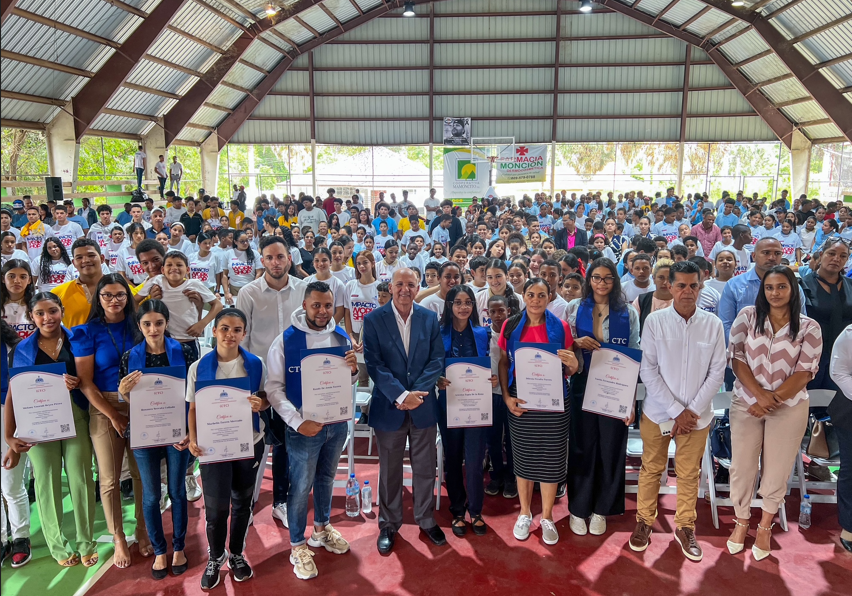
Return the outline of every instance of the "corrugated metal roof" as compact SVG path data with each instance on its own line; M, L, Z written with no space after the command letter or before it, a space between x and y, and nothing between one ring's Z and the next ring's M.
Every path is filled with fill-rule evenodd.
M444 44L437 44L434 49L435 65L458 66L496 65L515 64L553 64L555 42L541 42L488 43L466 44L462 43ZM417 62L417 64L428 65L428 46L422 46L418 45L413 48L423 48L424 59Z
M723 72L716 65L692 65L690 68L690 86L695 87L726 86L731 86L730 82Z
M186 128L176 137L181 140L196 142L203 142L207 137L211 133L207 131L196 129Z
M192 122L198 124L206 126L217 126L227 115L225 112L211 108L203 107L198 110L192 119Z
M679 0L665 15L665 20L672 23L681 24L702 10L706 5L698 0Z
M255 42L250 45L248 49L243 55L243 59L249 62L267 70L272 70L284 56L283 54L274 50L262 42Z
M385 44L381 45L326 45L314 53L314 68L333 67L337 68L356 67L387 66L428 66L428 45ZM436 47L436 57L439 49Z
M747 100L735 89L730 90L708 91L692 91L688 92L687 109L687 114L714 114L737 113L753 113L753 110Z
M84 86L88 79L74 75L19 62L3 58L0 62L0 70L3 74L0 78L0 85L4 90L63 99L69 99Z
M434 88L436 92L492 91L507 90L529 91L542 90L552 90L554 68L529 68L527 69L469 69L437 70L434 74ZM420 71L419 83L412 91L428 91L428 72Z
M194 2L187 2L171 21L171 25L218 47L227 48L240 35L241 31L226 21Z
M160 116L173 106L176 101L175 100L126 88L120 88L108 104L108 108L144 114Z
M220 55L211 50L171 31L164 31L150 48L148 54L185 68L203 72Z
M451 2L439 2L435 4L435 13L447 14L464 13L507 12L518 12L519 8L517 0L454 0ZM537 0L531 10L548 11L556 12L556 0ZM415 11L420 7L415 6Z
M667 89L682 88L683 72L683 66L675 66L657 67L644 66L640 67L599 67L561 68L559 81L561 90L598 90L621 89Z
M835 124L827 124L823 125L809 126L802 129L808 137L812 139L833 138L840 136L842 136L842 132Z
M299 97L267 96L258 106L252 116L263 117L302 118L310 119L310 103L308 97ZM317 98L317 103L321 98Z
M106 3L102 0L75 0L71 2L59 0L19 0L16 5L17 8L48 17L57 21L118 42L123 43L130 34L143 20L136 16ZM152 6L158 2L149 2ZM3 35L7 34L4 27ZM98 18L91 18L96 14Z
M551 95L487 95L481 96L461 95L435 96L434 101L436 118L462 115L474 117L505 117L510 119L514 116L543 116L548 117L552 115L553 100ZM425 115L428 115L428 97L408 99L424 99Z
M505 17L476 17L467 18L461 17L435 19L435 40L495 39L520 39L531 42L543 38L555 38L555 30L556 18L547 16Z
M368 122L320 122L316 123L317 133L317 142L325 144L370 145L401 144L427 144L429 139L427 122L383 121L370 121Z
M84 70L97 71L111 54L113 50L101 44L25 19L11 15L3 26L0 41L2 49Z
M336 23L321 9L317 5L299 14L300 19L308 25L322 34L337 27Z
M143 59L134 69L128 79L128 82L138 85L146 86L172 93L179 93L189 80L196 81L194 77L163 65L157 64Z
M390 18L378 18L338 37L337 40L384 40L389 39L428 40L429 34L429 19L413 18L406 19ZM437 24L443 19L436 19L436 33L438 28Z
M679 118L663 119L650 119L634 118L636 119L600 120L562 120L557 123L557 142L564 142L636 141L641 142L668 141L677 140L679 133Z
M149 122L143 120L110 115L105 114L101 114L92 123L91 128L98 130L106 130L125 133L136 134L141 134L147 127Z
M371 97L315 97L315 112L317 118L395 118L428 117L428 98L422 97L377 98ZM289 103L304 100L304 107L308 106L308 98L287 98L277 97L285 106Z
M560 95L559 100L559 115L584 116L598 116L603 117L630 114L639 118L650 115L667 115L680 116L681 106L681 93L643 93L641 94L582 94Z
M217 86L208 99L209 103L226 106L226 107L233 108L241 102L245 96L244 94L240 92L227 87Z
M304 71L296 71L288 70L279 80L273 89L276 92L309 92L309 82L308 73ZM325 80L325 74L333 75L330 78L335 81L349 76L362 80L360 74L366 79L375 73L367 72L362 73L315 73L314 84L317 89L321 80Z
M696 142L717 141L724 142L747 141L772 141L777 139L772 131L758 115L753 117L725 118L691 118L687 120L686 133L687 142Z
M240 64L236 64L224 79L227 82L249 89L255 88L259 82L265 78L265 75L247 66Z
M640 22L616 13L593 13L584 15L572 14L562 14L562 38L609 35L642 35L646 34L659 35L659 31ZM568 9L568 4L563 3L563 10ZM539 17L551 20L555 21L554 17Z
M55 106L19 101L6 98L0 98L0 112L2 112L3 118L15 120L20 120L46 123L52 119L59 108Z
M566 64L571 63L587 64L602 63L680 62L684 63L686 43L672 38L656 38L653 39L615 40L607 41L570 41L561 43L560 63Z
M248 120L237 132L232 139L231 143L259 143L279 143L310 144L310 122L280 121L254 121Z

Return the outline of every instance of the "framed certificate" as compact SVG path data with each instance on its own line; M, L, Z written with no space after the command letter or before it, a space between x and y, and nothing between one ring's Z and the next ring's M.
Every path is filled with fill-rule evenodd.
M186 435L186 367L165 367L159 368L145 369L141 378L130 394L130 440L132 449L172 445L181 441Z
M493 419L492 405L491 364L490 358L448 358L446 362L445 376L450 383L446 390L447 404L447 424L448 428L491 426Z
M526 404L518 404L518 407L529 410L564 412L565 382L561 360L557 355L557 351L563 347L557 344L532 343L519 343L515 351L515 371L517 387L517 397L527 402Z
M353 393L352 372L345 360L346 347L301 350L302 417L306 420L327 424L352 420L353 414Z
M70 394L65 384L66 365L62 363L14 368L9 371L16 425L16 436L28 443L41 443L62 440L76 437L76 432Z
M251 405L248 399L250 392L249 378L244 378L197 382L195 395L196 433L197 444L204 453L198 460L203 464L254 458L254 440Z
M641 361L641 351L611 344L603 344L601 348L592 351L582 410L619 419L628 419L633 408Z

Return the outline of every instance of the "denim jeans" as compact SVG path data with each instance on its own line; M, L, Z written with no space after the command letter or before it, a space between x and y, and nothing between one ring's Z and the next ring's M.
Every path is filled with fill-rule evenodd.
M144 173L144 168L135 168L136 175L137 181L137 187L141 189L142 183L142 181Z
M167 544L164 533L160 508L161 486L160 463L163 457L166 457L168 492L170 498L173 526L173 551L184 551L187 526L187 502L185 482L185 476L190 454L188 450L179 451L172 446L133 450L139 471L143 489L143 509L147 531L156 555L163 555L167 553Z
M288 427L286 440L289 463L289 474L290 484L288 498L288 518L291 546L298 546L306 543L305 534L307 522L308 497L313 486L314 497L314 525L325 526L330 519L333 485L343 446L348 434L348 426L345 422L323 426L320 432L314 437L307 437Z

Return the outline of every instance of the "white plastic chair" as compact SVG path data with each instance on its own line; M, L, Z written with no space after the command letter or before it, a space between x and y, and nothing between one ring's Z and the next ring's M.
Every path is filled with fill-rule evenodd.
M797 454L795 466L795 477L791 477L788 487L797 484L802 498L808 494L808 489L815 490L830 490L832 494L810 494L810 503L837 503L837 481L809 481L804 471L803 452L801 448ZM827 407L835 396L836 392L832 390L809 390L809 407ZM827 460L819 458L812 458L813 462L823 466L836 466L840 465L839 459L833 459Z

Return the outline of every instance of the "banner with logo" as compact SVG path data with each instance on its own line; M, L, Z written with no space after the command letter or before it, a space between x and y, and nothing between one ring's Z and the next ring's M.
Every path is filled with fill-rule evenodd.
M487 155L473 148L473 155L470 147L461 147L457 148L445 147L444 152L444 197L452 199L468 199L474 196L483 197L490 186L490 164L487 160ZM472 155L476 158L472 160Z
M547 164L547 145L528 146L522 145L514 145L514 155L512 155L512 145L500 146L499 155L503 158L512 157L509 161L496 163L497 175L496 180L497 184L510 183L533 182L544 182Z

